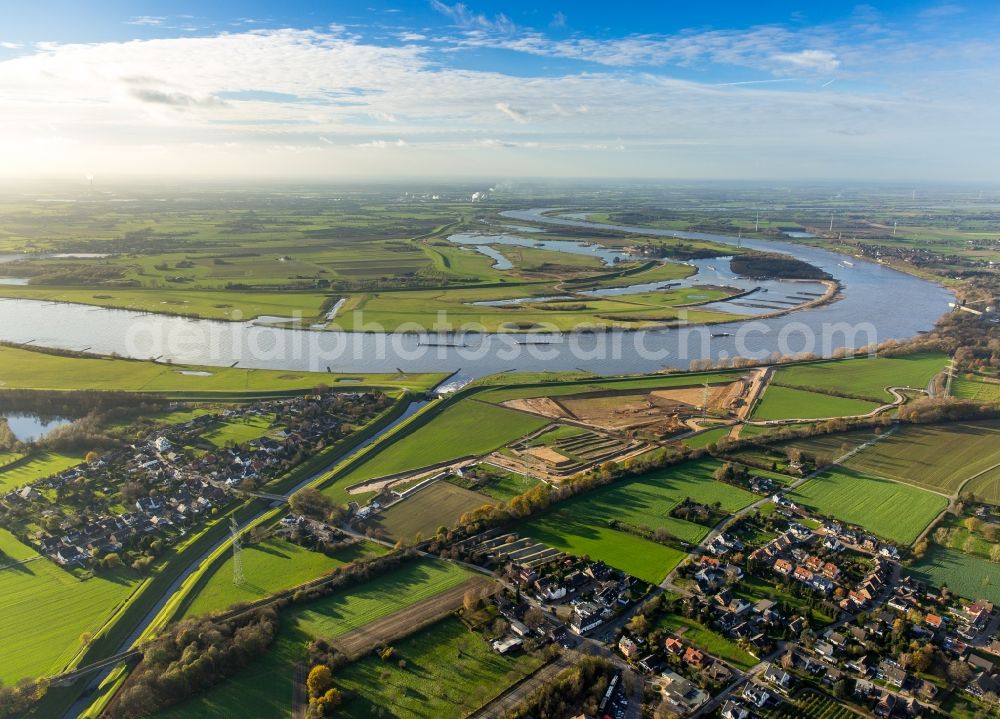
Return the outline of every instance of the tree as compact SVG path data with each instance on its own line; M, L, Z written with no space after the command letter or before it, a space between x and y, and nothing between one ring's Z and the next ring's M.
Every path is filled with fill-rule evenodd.
M329 667L325 665L316 665L311 669L307 678L307 686L310 696L318 697L324 694L332 685L332 673Z
M990 554L990 558L992 562L996 563L1000 563L1000 544L995 544L991 547Z
M948 676L955 685L960 686L967 685L972 676L972 670L966 662L960 660L956 660L949 663L947 670Z
M476 589L470 588L465 593L463 599L463 606L466 612L471 612L478 608L481 599L480 594Z
M544 613L540 608L533 606L526 611L523 620L525 625L532 629L536 629L542 625L544 621Z
M645 616L641 614L635 614L631 619L628 624L629 629L635 634L641 636L645 636L649 630L649 623Z
M975 517L969 517L964 520L963 524L967 530L971 533L977 532L981 524L980 520Z
M328 716L342 703L342 694L336 687L330 687L317 702L320 706L324 715Z
M325 521L336 506L332 500L315 488L307 487L293 494L289 501L291 509L294 513Z

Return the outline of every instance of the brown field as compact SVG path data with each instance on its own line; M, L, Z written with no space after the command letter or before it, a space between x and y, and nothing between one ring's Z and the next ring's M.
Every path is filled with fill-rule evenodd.
M484 577L474 577L440 594L416 603L337 638L332 644L354 661L377 647L389 644L436 622L462 607L465 594L469 589L491 594L499 588L491 579Z
M377 519L376 525L382 528L394 539L412 539L418 532L425 537L431 537L440 526L454 527L463 513L479 508L486 504L498 504L499 502L486 496L443 481L438 481L384 510Z
M502 404L508 407L556 419L570 419L601 429L619 431L641 428L655 429L659 434L668 434L681 428L683 418L698 411L706 398L705 387L698 385L684 387L660 389L647 392L625 391L604 391L562 396L557 398L543 397L510 400ZM743 379L729 383L709 385L707 397L709 409L726 412L734 410L745 388Z

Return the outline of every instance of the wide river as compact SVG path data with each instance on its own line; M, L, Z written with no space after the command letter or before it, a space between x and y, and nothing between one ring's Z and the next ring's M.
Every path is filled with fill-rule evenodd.
M774 353L789 354L804 352L827 355L840 346L859 346L893 338L906 339L930 328L954 298L945 288L872 262L790 242L742 239L743 247L791 254L830 273L840 281L844 294L838 301L775 318L690 328L539 335L470 334L458 339L399 333L318 331L186 318L33 300L0 299L0 340L132 357L203 365L344 372L459 372L459 377L477 377L508 370L558 370L581 369L603 374L649 372L665 367L688 368L692 360L745 356L760 359ZM597 225L581 220L544 216L545 209L503 212L506 219L566 226L608 228L650 237L681 237L737 245L738 238L616 225Z

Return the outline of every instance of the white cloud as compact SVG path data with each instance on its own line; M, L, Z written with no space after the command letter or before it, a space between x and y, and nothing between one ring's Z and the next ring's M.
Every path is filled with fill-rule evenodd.
M0 41L0 48L9 49L18 49L24 46L19 43L8 41Z
M756 176L809 173L882 176L887 162L913 178L951 166L955 176L992 176L988 160L1000 152L990 121L1000 104L992 44L966 42L925 53L923 47L897 47L894 53L816 43L775 51L784 42L752 32L740 41L725 33L712 42L703 35L670 51L692 63L747 62L808 79L806 83L729 85L683 80L612 64L599 71L529 76L446 66L432 43L382 47L336 31L282 29L110 43L48 45L0 63L0 150L2 175L67 173L260 174L329 176L333 172L405 175L442 174ZM970 69L913 72L917 56ZM877 72L878 85L859 90L858 70ZM641 57L644 44L634 50L597 47L599 51ZM832 68L837 71L837 87L816 91ZM920 146L920 165L906 165ZM501 152L497 148L530 148L532 152Z
M805 50L795 53L780 53L774 56L777 61L807 71L823 73L831 73L839 69L840 63L835 54L828 50Z
M141 16L135 16L124 22L129 25L146 26L158 26L162 25L166 22L167 18L162 16L154 16L145 15Z
M517 123L522 124L526 123L528 120L527 116L522 112L511 107L509 103L505 102L497 102L495 106L502 114Z
M453 5L449 5L439 0L431 0L431 6L437 11L451 19L455 25L465 28L471 28L508 34L512 33L517 29L515 24L505 15L501 13L490 19L486 15L473 12L463 3L459 2Z
M399 148L406 147L407 143L401 139L397 139L396 141L374 140L367 142L353 144L353 147L363 149L384 149L394 147Z

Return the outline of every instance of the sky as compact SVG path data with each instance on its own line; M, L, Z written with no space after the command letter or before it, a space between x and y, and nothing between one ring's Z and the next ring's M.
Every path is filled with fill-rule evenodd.
M547 2L415 0L148 2L129 0L27 2L0 0L0 176L19 178L135 177L350 180L354 179L554 177L719 180L850 179L997 182L1000 148L1000 5L988 2L783 3L719 2Z

